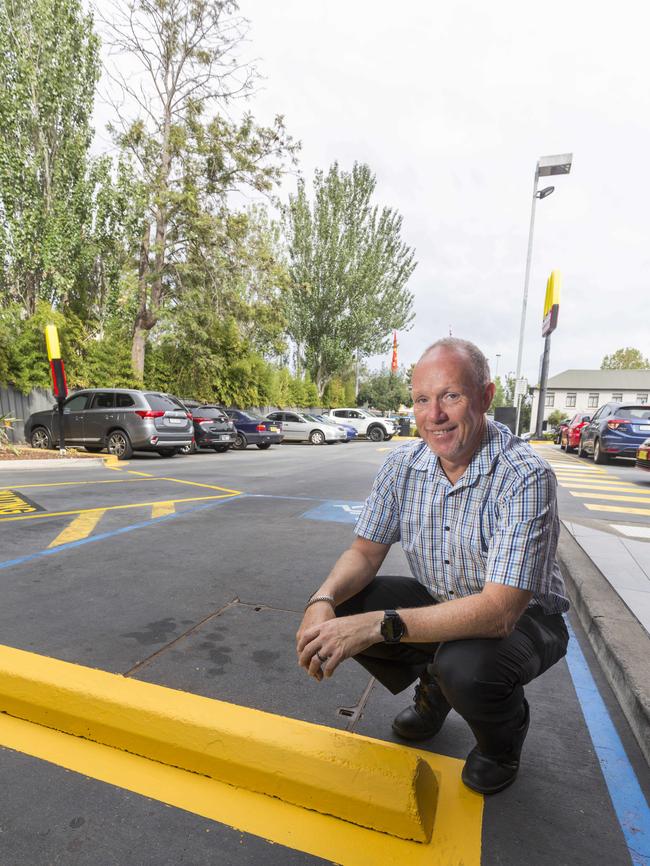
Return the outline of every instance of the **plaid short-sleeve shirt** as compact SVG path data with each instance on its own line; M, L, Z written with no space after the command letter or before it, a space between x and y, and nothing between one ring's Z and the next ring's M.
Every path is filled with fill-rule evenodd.
M401 543L413 574L437 599L447 600L480 592L487 580L533 592L532 604L540 605L548 613L564 612L570 607L556 558L559 524L556 496L556 479L550 467L525 443L500 424L487 420L481 445L462 477L453 486L441 468L437 457L423 442L405 444L392 451L380 470L354 530L358 536L383 544Z

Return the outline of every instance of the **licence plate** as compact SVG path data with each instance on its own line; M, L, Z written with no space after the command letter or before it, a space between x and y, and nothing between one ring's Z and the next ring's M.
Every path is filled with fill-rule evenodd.
M171 424L176 425L181 425L185 424L185 419L177 418L175 418L171 417L173 418L168 418L168 422Z
M643 460L647 460L648 458L648 452L645 450L639 450L637 455L637 459Z
M644 425L639 425L638 429L642 432L650 431L650 425L646 424L642 424Z
M230 439L230 436L227 434L223 434L219 436L219 438L221 441Z
M275 426L271 426L267 429L271 432L278 432L278 428Z

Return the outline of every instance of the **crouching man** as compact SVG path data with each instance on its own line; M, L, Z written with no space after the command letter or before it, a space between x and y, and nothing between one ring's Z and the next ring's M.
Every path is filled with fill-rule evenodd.
M499 792L514 781L531 714L523 687L565 656L568 636L562 614L569 606L555 555L559 530L555 478L550 468L528 445L484 416L495 393L485 356L474 344L450 337L434 343L419 360L412 375L414 411L422 441L401 446L391 452L379 472L356 527L356 537L308 603L297 637L298 662L315 679L331 677L342 660L354 658L395 695L417 680L413 704L399 713L392 723L396 735L412 742L435 737L452 707L467 721L477 741L461 772L465 785L483 794ZM391 545L400 541L414 577L376 576Z

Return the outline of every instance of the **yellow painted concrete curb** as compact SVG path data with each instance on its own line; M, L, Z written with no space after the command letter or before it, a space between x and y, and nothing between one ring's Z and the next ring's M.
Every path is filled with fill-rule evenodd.
M429 764L412 751L399 746L162 687L0 645L0 712L214 779L404 839L427 843L431 837L438 794L437 779Z

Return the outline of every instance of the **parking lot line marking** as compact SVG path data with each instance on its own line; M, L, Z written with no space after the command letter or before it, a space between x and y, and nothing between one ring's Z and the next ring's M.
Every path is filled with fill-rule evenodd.
M50 544L48 548L52 548L87 537L93 530L102 517L105 512L104 508L77 516Z
M118 478L116 479L100 479L80 481L53 482L47 483L34 484L12 485L17 489L43 488L67 486L77 486L99 484L115 484L134 483L143 481L145 479L137 478L132 479L128 478ZM157 479L156 475L151 478Z
M171 514L175 512L175 506L173 501L168 501L164 502L160 502L153 505L151 513L152 518L156 518Z
M650 495L643 496L625 495L617 495L596 493L580 492L571 492L572 495L578 498L594 498L611 501L621 501L641 503L648 503L650 506Z
M638 493L643 489L639 486L625 486L622 482L619 486L615 486L610 483L599 483L583 482L577 483L572 481L568 481L565 483L561 483L561 486L585 490L602 490L622 493L627 492Z
M58 512L48 512L32 515L24 515L21 517L8 517L0 518L0 523L18 519L44 517L55 517L86 513L98 510L97 506L93 508L79 509L74 509ZM171 500L161 500L166 502L171 501L175 503L228 499L242 495L242 491L230 491L222 495L183 498L179 498ZM121 510L145 507L157 504L160 500L109 506L98 506L105 511Z
M47 548L32 554L28 554L8 561L0 562L0 569L8 568L14 566L46 556L62 552L68 549L103 540L129 532L161 523L168 520L179 518L191 513L223 505L237 497L233 496L227 497L209 497L215 500L201 505L190 507L180 512L176 512L153 519L142 521L125 527L91 536L61 545L55 548Z
M160 480L164 480L192 486L196 486L209 489L224 491L230 493L241 493L242 491L233 490L221 486L181 479L170 477L160 477L159 475Z
M601 511L618 513L633 514L646 516L650 516L650 508L642 508L630 507L601 505L588 503L583 503L584 507L593 511Z
M614 809L633 863L640 865L649 863L650 853L650 815L643 792L614 725L571 626L567 620L567 625L571 638L568 647L566 659L583 715L600 764Z

